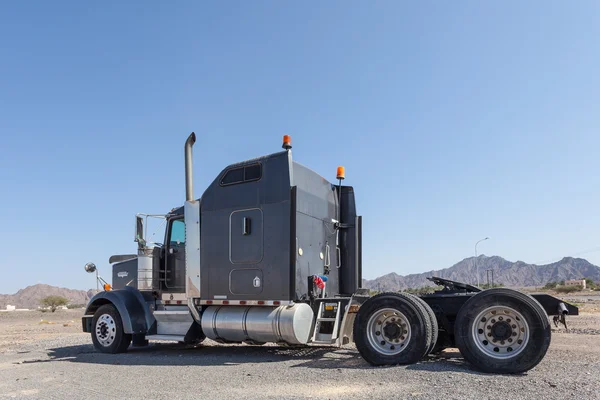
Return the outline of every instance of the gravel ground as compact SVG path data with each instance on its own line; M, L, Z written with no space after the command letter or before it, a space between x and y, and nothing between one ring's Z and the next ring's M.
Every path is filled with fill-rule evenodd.
M43 315L39 312L0 314L0 398L77 398L98 399L117 398L140 399L169 399L192 398L215 399L298 399L303 398L326 399L487 399L600 399L600 334L600 314L586 314L569 318L570 334L556 328L553 333L552 344L544 360L536 368L523 375L492 375L479 373L465 363L456 349L448 349L440 355L410 366L372 367L362 360L355 348L350 346L341 349L320 347L290 348L274 346L221 345L208 341L196 347L165 343L155 343L146 348L132 349L126 354L108 355L95 352L88 334L80 333L79 311L65 311ZM43 318L54 324L39 323Z

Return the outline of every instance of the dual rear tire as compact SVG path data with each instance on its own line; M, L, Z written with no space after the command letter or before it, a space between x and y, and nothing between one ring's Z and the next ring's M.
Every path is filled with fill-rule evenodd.
M517 291L503 288L496 288L483 291L472 297L462 306L457 316L454 330L456 344L464 358L480 370L484 372L501 373L522 373L536 366L545 356L551 341L551 327L545 311L542 307L533 297Z
M522 373L536 366L544 357L550 344L551 334L550 324L545 311L539 303L531 296L514 290L498 288L483 291L471 297L459 310L454 326L454 335L456 344L464 358L479 370L491 373ZM428 304L418 297L402 293L383 293L369 299L361 307L354 321L353 334L356 346L362 357L372 365L391 365L416 363L432 351L436 345L438 329L436 316Z
M354 321L353 334L356 346L362 357L372 365L387 365L410 364L417 362L430 352L434 345L437 337L437 322L431 308L422 300L412 295L401 293L382 293L371 298L362 305Z

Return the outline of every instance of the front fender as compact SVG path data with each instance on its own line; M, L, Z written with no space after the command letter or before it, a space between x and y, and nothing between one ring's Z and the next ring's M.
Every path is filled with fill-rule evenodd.
M85 316L93 315L100 306L107 304L113 304L118 311L122 320L124 332L130 334L147 333L155 321L153 316L147 304L142 295L137 289L130 287L126 287L122 289L109 291L104 291L97 294L91 299L86 308Z

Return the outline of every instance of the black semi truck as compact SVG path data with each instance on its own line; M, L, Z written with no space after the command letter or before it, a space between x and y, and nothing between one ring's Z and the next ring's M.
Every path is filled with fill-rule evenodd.
M357 214L353 187L343 185L344 168L338 168L335 184L292 159L291 138L284 135L283 151L227 166L197 200L194 196L192 178L192 149L197 137L192 133L185 143L186 202L164 215L137 214L136 219L137 254L111 256L109 260L113 269L112 283L90 300L82 320L83 330L90 333L96 350L107 353L125 352L129 346L144 346L151 340L169 340L193 344L208 338L219 342L261 344L269 342L298 346L313 344L339 346L354 342L361 356L372 365L410 364L446 347L458 347L464 357L483 372L514 373L530 370L542 360L550 344L551 332L548 316L553 314L555 323L564 322L567 314L578 315L577 308L549 295L530 295L504 288L482 290L478 287L434 277L429 278L444 289L433 294L418 296L402 293L383 293L372 296L362 287L362 217ZM147 243L147 218L163 218L166 225L164 243ZM95 264L87 263L86 271L96 271Z

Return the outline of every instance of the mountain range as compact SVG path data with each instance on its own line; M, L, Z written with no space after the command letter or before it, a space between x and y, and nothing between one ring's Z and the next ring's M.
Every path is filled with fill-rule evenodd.
M436 276L466 283L477 284L476 273L478 266L480 283L487 283L486 270L494 270L494 283L501 283L508 287L521 287L542 286L549 282L559 282L564 280L590 278L595 281L600 281L600 268L584 259L578 258L566 257L557 262L544 265L528 264L522 261L512 262L498 256L488 257L484 255L467 258L448 268L403 276L393 272L371 280L363 280L363 287L381 291L397 291L409 288L419 288L425 286L434 286L426 277ZM93 290L77 290L57 287L44 284L37 284L25 288L12 295L0 294L0 309L4 309L8 305L12 305L18 308L27 308L34 309L38 307L41 299L52 294L68 298L71 304L86 304L97 291Z
M38 307L42 298L52 295L61 296L69 299L70 304L87 304L88 300L98 291L94 290L79 290L63 288L42 284L37 284L20 290L14 294L0 294L0 309L5 309L7 305L12 305L18 308L25 308L34 309Z
M544 265L528 264L522 261L512 262L498 256L481 256L466 258L449 268L422 273L403 276L393 272L371 280L363 280L363 287L370 289L382 291L395 291L426 286L433 286L433 282L427 281L427 277L435 276L457 281L473 284L477 284L477 266L479 270L479 279L481 284L487 283L486 270L493 270L494 276L494 283L501 283L508 287L520 287L543 286L549 282L559 282L564 280L590 278L595 281L600 281L600 267L596 266L581 258L566 257L557 262Z

